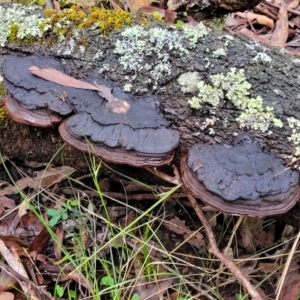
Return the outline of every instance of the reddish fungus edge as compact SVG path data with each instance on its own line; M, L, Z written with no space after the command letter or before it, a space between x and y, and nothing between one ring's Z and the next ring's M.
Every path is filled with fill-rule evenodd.
M256 217L263 217L282 214L291 209L296 203L300 197L300 188L299 184L293 187L286 193L273 196L262 197L255 201L238 200L230 202L225 200L221 197L207 190L203 184L197 180L196 173L189 168L187 164L187 156L181 159L180 167L182 180L188 191L190 191L193 196L201 200L206 204L211 206L224 213L232 215L244 215Z
M4 100L5 109L10 116L14 121L37 127L45 128L54 126L55 125L61 123L62 119L59 116L52 114L44 109L38 109L32 110L28 109L20 104L15 98L10 95L7 95Z
M174 152L166 153L162 155L158 155L154 156L149 153L143 153L127 150L120 148L114 148L103 145L90 142L88 139L79 138L71 133L66 123L67 119L60 124L59 128L59 132L62 139L71 146L84 152L91 153L102 158L106 161L117 164L125 164L136 167L151 166L159 166L163 165L168 164L173 160L174 156Z

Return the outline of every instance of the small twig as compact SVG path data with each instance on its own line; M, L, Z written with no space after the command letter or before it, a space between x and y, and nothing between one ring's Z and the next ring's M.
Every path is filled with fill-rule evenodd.
M137 201L148 200L152 200L154 201L159 200L160 196L158 196L152 193L141 193L131 194L126 196L124 193L112 192L102 192L103 196L111 199L113 198L121 200L130 200ZM88 196L93 197L99 197L99 193L95 191L84 191L83 193ZM67 188L66 188L62 190L65 195L74 195L74 190ZM186 198L186 195L183 193L174 193L172 196L175 198Z
M148 167L144 167L145 169L158 177L166 181L175 185L179 185L181 182L180 178L178 174L179 174L178 170L173 165L174 175L175 176L170 176L160 171L159 171L155 168Z
M280 9L281 8L277 5L270 3L266 1L263 1L262 3L267 6L270 6L274 8ZM288 12L298 16L300 16L300 12L292 9L287 8L287 10Z
M246 19L252 30L257 36L258 34L254 27L252 23L249 19L247 14L247 10L245 13L245 15Z
M187 196L195 211L198 217L202 223L206 232L209 241L210 247L210 252L216 256L225 266L229 268L229 269L235 277L246 289L251 296L253 300L262 300L262 298L249 281L241 272L238 268L235 263L230 260L218 249L214 234L211 227L209 223L205 217L198 203L194 197L186 191Z
M278 21L278 17L263 7L264 6L260 4L256 6L255 9L256 10L272 19L276 21L277 19Z

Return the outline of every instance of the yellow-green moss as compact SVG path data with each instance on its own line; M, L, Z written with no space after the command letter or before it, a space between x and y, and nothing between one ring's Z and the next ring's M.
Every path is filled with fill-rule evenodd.
M4 82L0 82L0 96L5 96L6 94L6 90L3 83Z
M13 125L14 124L17 126L16 129L17 130L24 136L28 136L30 133L29 127L28 125L15 122L7 113L4 105L3 102L0 102L0 127L5 128L7 128Z
M97 8L92 8L91 12L87 17L85 21L78 26L81 27L88 27L94 24L98 24L100 31L100 33L104 34L108 34L110 32L121 28L127 25L128 25L132 24L133 20L131 14L125 11L121 10L108 10Z
M7 113L3 102L0 102L0 126L4 126L5 127L9 126L13 120L11 118Z
M79 6L75 5L70 8L71 9L66 9L59 12L52 10L48 9L43 12L49 18L39 26L42 31L49 25L54 29L57 34L61 34L66 35L66 32L59 32L66 29L61 26L70 21L71 21L79 28L84 28L92 26L97 25L101 34L107 34L112 31L122 28L124 26L129 25L133 23L133 19L130 13L122 10L108 10L101 8L91 8L89 12L84 12Z
M10 26L10 28L8 36L9 39L14 42L15 41L17 40L17 35L19 30L19 26L17 24L13 23Z
M29 35L25 37L22 39L18 37L18 33L20 29L18 25L16 23L12 23L10 26L9 30L8 39L12 42L18 43L21 44L25 42L25 45L29 46L34 42L34 38L33 37Z

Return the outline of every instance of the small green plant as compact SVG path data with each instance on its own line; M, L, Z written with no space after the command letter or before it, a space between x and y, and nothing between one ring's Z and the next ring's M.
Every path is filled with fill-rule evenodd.
M110 276L103 276L101 279L101 283L102 285L113 289L113 292L111 294L111 298L114 299L121 299L121 297L120 295L116 295L117 291L116 287L114 290L115 284L115 283L114 279ZM140 298L138 294L136 293L131 296L130 300L139 300Z
M57 297L62 298L65 292L65 288L58 284L55 285L54 293L54 297ZM67 291L68 297L68 299L77 299L77 296L76 291L68 289Z
M51 217L50 221L49 222L49 226L53 226L57 225L60 221L64 221L68 219L70 217L75 217L75 218L79 216L79 212L78 207L79 201L77 200L67 200L63 207L56 209L50 208L46 210L47 215Z
M242 300L246 299L249 295L247 294L246 296L241 294L237 294L235 295L237 300Z
M61 298L63 296L64 292L64 288L58 284L56 285L55 286L54 293L54 297L58 297L57 296Z

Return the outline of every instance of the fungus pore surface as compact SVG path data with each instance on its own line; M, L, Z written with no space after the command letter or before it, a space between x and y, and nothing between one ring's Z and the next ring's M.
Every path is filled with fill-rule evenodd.
M185 185L192 193L195 197L200 198L204 202L226 213L240 215L263 216L280 214L290 209L296 202L299 198L300 194L299 181L299 176L298 172L284 167L280 161L272 155L264 152L260 148L258 144L253 142L248 135L243 134L237 137L232 147L221 145L197 145L190 149L188 157L182 159L181 164L182 177Z

